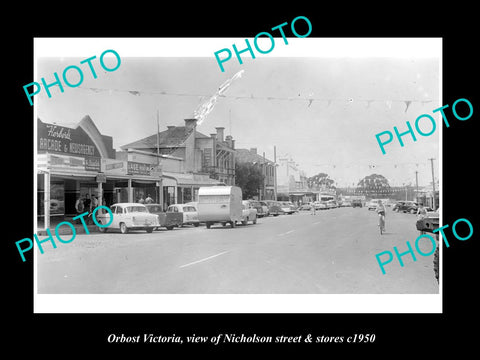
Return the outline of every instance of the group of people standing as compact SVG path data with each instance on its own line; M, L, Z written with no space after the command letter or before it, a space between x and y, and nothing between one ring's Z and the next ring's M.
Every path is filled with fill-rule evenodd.
M95 208L99 206L98 196L92 195L90 199L90 194L87 193L83 198L80 194L78 197L75 204L75 207L77 215L79 215L85 212L89 213L87 217L84 217L85 222L88 224L92 224L93 222L92 217L92 213ZM75 222L79 223L82 221L78 218Z
M150 204L154 203L154 201L151 197L150 194L147 194L147 198L146 196L145 200L142 194L137 200L138 203L145 204Z

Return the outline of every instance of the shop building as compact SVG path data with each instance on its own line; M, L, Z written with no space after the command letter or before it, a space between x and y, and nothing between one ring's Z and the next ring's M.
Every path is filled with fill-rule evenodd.
M37 195L37 219L39 228L46 228L50 226L50 221L59 222L76 215L75 204L79 196L96 197L101 205L104 198L108 201L109 194L102 192L102 184L105 180L102 171L102 159L115 159L115 151L112 146L112 137L101 134L89 116L86 116L73 128L46 123L37 118L37 161L36 165L37 171L36 183Z
M277 177L277 199L280 201L290 201L296 204L301 204L319 200L319 192L308 188L306 173L300 169L298 164L289 156L285 155L278 158Z
M196 131L197 119L185 119L185 126L167 126L167 130L152 135L120 147L126 151L138 150L147 153L169 156L184 160L183 175L169 175L177 179L177 184L180 188L176 195L178 199L181 192L183 197L195 199L194 188L201 186L216 184L235 185L235 160L234 141L231 136L224 137L224 127L217 127L216 132L208 136ZM167 175L168 171L164 168L164 174Z

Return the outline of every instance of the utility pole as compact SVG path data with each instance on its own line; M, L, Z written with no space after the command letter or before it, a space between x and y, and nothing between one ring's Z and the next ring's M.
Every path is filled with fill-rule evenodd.
M416 199L418 202L418 171L415 171L416 179Z
M157 200L160 205L163 210L163 178L162 180L163 174L163 170L161 173L162 175L159 180L159 181L156 182L157 186L157 197L156 202ZM157 109L156 117L157 123L157 135L156 139L157 155L157 170L160 165L159 138L159 110Z
M276 202L277 200L277 171L276 154L276 147L274 144L274 198Z
M434 173L433 160L436 160L433 158L428 159L431 161L432 180L432 207L435 211L436 210L435 195L435 180Z
M263 199L259 199L261 200L265 200L266 189L267 171L267 167L265 155L265 152L263 152L263 176L264 174L263 183L263 189L262 191Z

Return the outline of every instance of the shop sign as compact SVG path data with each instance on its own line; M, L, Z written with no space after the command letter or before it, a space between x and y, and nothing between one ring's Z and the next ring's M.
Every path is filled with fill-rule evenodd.
M46 151L50 153L58 153L66 155L73 155L79 157L100 157L98 149L88 135L86 134L82 128L70 128L57 125L44 123L38 119L38 151L42 152Z
M70 169L74 168L78 168L78 170L95 171L100 172L100 158L94 158L92 157L88 158L84 158L68 156L57 155L49 154L50 161L50 165L55 168L66 168Z
M99 183L106 183L106 175L103 173L99 173L96 177L96 182Z
M100 163L100 158L98 157L87 157L83 160L85 160L85 170L91 171L95 171L99 172L101 170Z
M147 175L151 175L152 170L154 170L154 165L150 164L135 162L128 161L127 164L127 172L128 174Z

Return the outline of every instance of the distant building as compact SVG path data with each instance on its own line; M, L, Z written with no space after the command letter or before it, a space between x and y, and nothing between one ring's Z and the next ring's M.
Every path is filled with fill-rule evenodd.
M275 199L275 163L272 161L267 159L263 156L257 154L257 148L251 148L249 149L235 149L236 155L236 163L249 163L258 166L264 176L264 182L263 186L259 191L259 200L271 200Z
M427 186L419 188L418 192L416 192L416 198L415 200L419 203L423 204L424 206L437 209L440 205L439 200L439 182L437 181L435 185L435 193L433 190L432 182Z
M318 196L318 191L316 192L309 189L307 183L307 177L304 171L300 169L298 164L289 156L285 155L286 156L279 157L277 171L277 200L290 201L297 203L304 203L317 200Z

